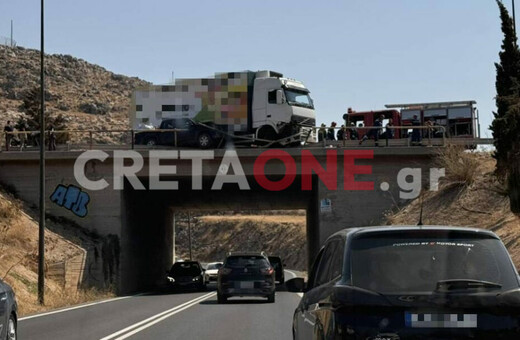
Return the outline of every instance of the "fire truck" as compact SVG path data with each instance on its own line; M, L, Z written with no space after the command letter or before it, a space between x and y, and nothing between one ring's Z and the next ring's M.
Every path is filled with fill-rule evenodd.
M443 102L425 103L401 104L394 104L384 105L389 109L400 109L401 126L411 126L415 115L420 122L424 127L429 121L435 126L441 126L445 128L446 137L451 138L480 138L480 129L478 111L475 106L476 101L472 100L466 101ZM436 130L434 137L442 137L443 131Z
M366 111L358 112L351 109L353 108L348 108L348 112L343 116L347 130L347 139L362 139L364 135L369 132L370 128L362 129L359 127L367 127L374 126L375 120L384 115L383 127L392 120L391 126L401 126L400 112L396 110L386 110ZM398 129L394 129L393 138L401 138L402 132ZM355 133L352 131L357 131L357 138L352 138ZM352 129L352 127L356 127L358 129Z
M360 129L360 127L368 127L373 126L376 119L383 116L383 130L392 118L391 126L412 126L415 118L419 121L419 125L424 126L431 124L437 128L433 128L431 138L442 138L445 132L447 138L480 138L480 129L478 111L475 106L476 101L472 100L467 101L442 102L426 103L398 104L393 104L385 105L386 110L365 111L359 112L353 110L349 108L347 113L343 116L349 139L353 130L348 128L357 127L358 138L361 139L370 129ZM393 139L408 138L410 130L406 129L394 129ZM430 133L424 130L423 134Z

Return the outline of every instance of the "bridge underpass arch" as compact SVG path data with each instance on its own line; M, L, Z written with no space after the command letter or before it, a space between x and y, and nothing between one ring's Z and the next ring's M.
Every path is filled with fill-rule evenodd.
M122 201L123 216L121 234L120 274L119 291L125 293L153 289L165 276L165 270L171 266L173 249L173 213L180 211L235 210L293 210L302 209L306 211L307 258L307 263L312 264L313 258L320 246L319 211L319 203L317 178L313 179L312 190L301 191L301 178L297 175L292 185L281 191L269 191L259 186L253 178L248 176L249 190L240 190L237 184L225 184L221 190L211 190L213 178L203 178L203 190L191 190L191 178L174 178L179 184L179 190L135 190L126 180L123 192ZM141 182L148 188L148 178L141 178ZM161 177L161 180L169 180Z

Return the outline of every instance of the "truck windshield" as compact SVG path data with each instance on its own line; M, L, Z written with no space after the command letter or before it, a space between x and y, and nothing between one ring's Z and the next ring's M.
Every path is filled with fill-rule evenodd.
M494 282L502 286L494 289L506 290L519 287L515 272L505 248L499 240L492 238L473 238L469 237L443 238L432 237L418 238L400 238L395 237L368 237L354 240L350 259L352 285L382 293L425 292L431 292L436 290L438 281L449 280L474 280Z
M309 92L300 91L293 89L289 89L285 88L285 94L287 101L289 105L299 106L313 109L313 102L308 93Z

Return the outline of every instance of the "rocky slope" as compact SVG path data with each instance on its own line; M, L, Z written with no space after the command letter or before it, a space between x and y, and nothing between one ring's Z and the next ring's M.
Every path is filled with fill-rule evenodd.
M202 262L222 261L229 251L264 251L268 254L281 256L289 269L307 271L306 231L305 222L306 218L305 213L296 212L286 212L282 215L276 213L272 215L259 215L247 214L200 216L192 218L192 258ZM181 219L177 224L176 238L177 252L177 258L189 259L188 236L188 229L186 219Z
M134 89L149 84L141 79L115 74L99 66L68 55L46 55L46 86L49 93L47 107L53 114L64 114L69 120L68 129L129 129L128 112L131 95ZM39 61L39 51L20 47L12 48L0 45L0 123L2 127L7 120L16 121L21 114L19 108L23 97L32 89L39 86L40 66Z

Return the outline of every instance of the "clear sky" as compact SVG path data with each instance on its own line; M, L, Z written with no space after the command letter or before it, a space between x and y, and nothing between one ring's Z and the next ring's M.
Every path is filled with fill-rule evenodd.
M498 8L494 0L281 0L193 0L189 1L155 0L46 0L46 52L69 54L100 65L116 73L139 77L155 83L168 83L174 70L176 78L205 77L216 72L269 69L282 72L285 76L303 81L311 91L316 106L318 122L341 121L341 117L349 106L357 110L383 109L384 104L475 99L480 112L483 137L491 135L487 129L492 119L495 91L495 66L502 39ZM10 19L14 20L14 37L19 46L34 48L39 47L39 0L0 0L0 36L10 36ZM506 7L511 8L511 0L505 0Z

